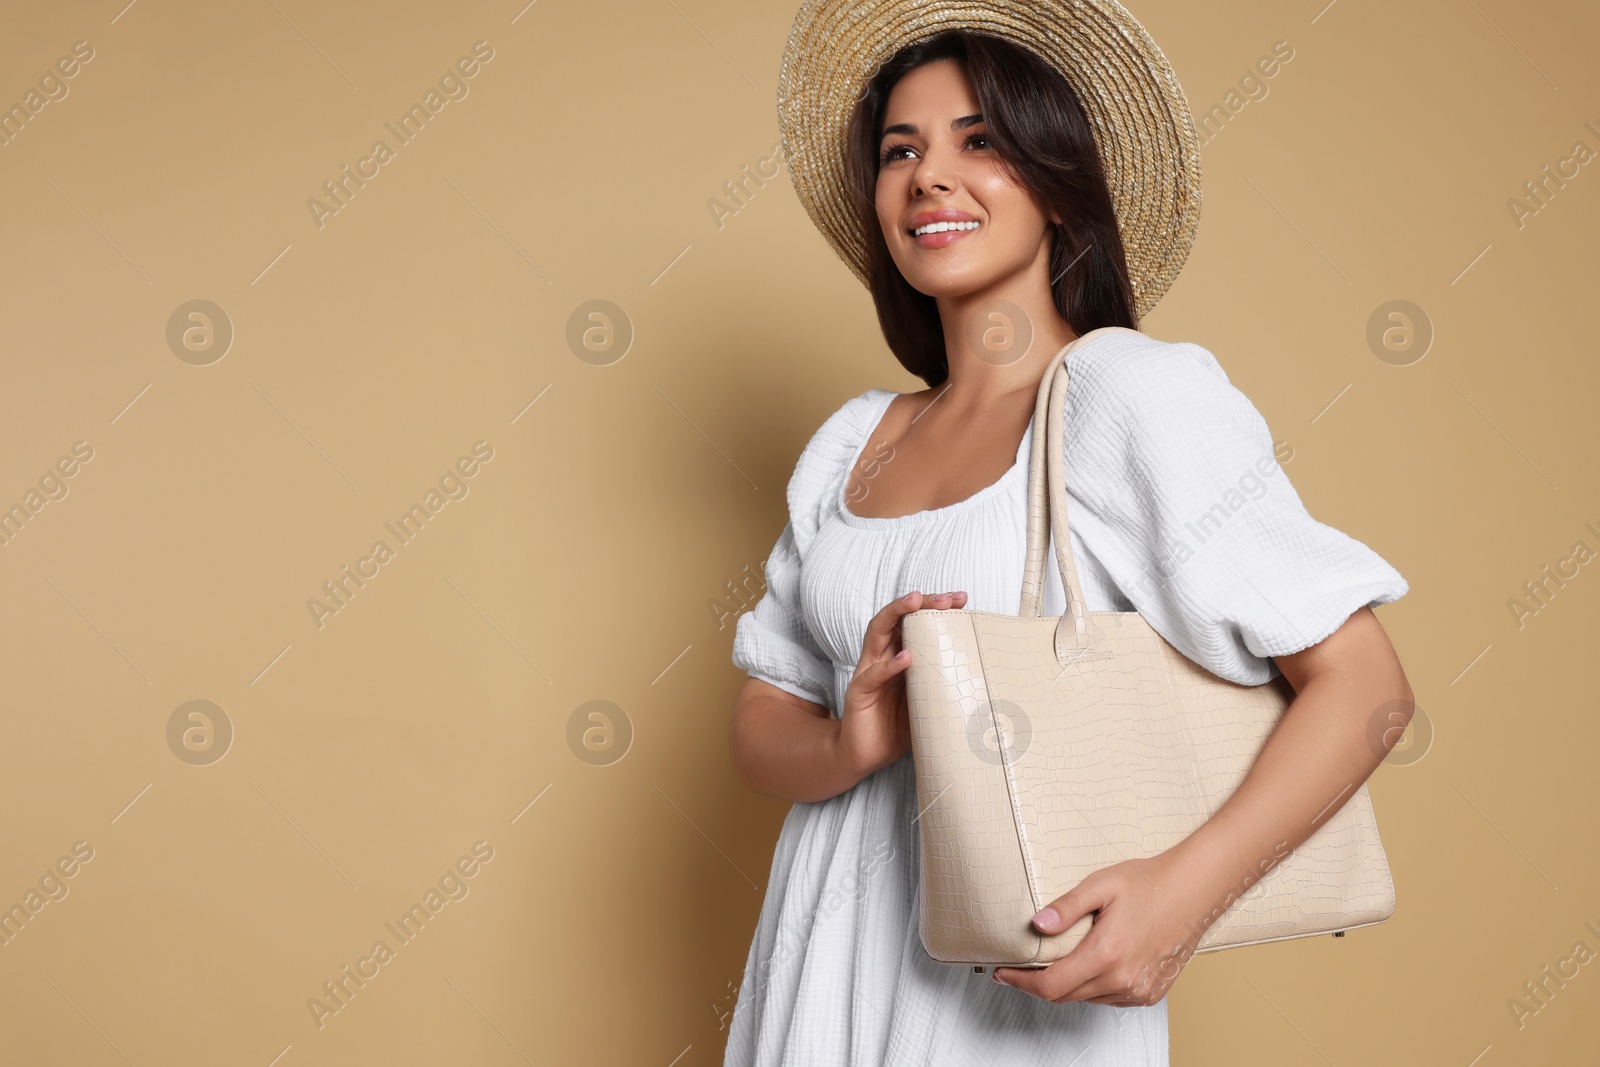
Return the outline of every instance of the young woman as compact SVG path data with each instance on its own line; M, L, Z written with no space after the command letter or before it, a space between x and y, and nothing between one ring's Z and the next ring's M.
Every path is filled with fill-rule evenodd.
M1310 518L1277 461L1266 423L1205 348L1142 336L1123 233L1140 233L1129 193L1117 210L1085 101L1058 66L1006 35L907 27L857 95L833 178L846 203L821 204L815 175L828 164L798 152L797 188L842 254L855 250L892 352L930 387L904 396L875 388L843 404L804 448L788 488L789 520L768 562L766 596L738 622L733 661L750 674L732 714L732 759L750 789L791 801L731 1024L725 1062L731 1065L1166 1065L1171 953L1273 841L1299 845L1330 798L1365 781L1387 750L1368 741L1375 709L1410 704L1410 687L1371 607L1403 596L1407 582L1367 546ZM1044 969L997 968L993 977L931 961L917 927L918 812L897 620L921 608L1017 613L1023 568L1032 410L1039 385L1069 341L1109 325L1070 353L1064 448L1072 545L1089 611L1138 611L1183 653L1224 678L1257 685L1281 670L1298 695L1230 802L1178 846L1154 857L1101 869L1033 919L1048 934L1096 912L1089 936L1068 956ZM784 69L792 79L818 49L849 47L845 30L896 5L814 1L802 12ZM1151 303L1188 250L1182 225L1168 225L1167 242L1140 245L1140 280ZM1192 159L1166 160L1167 170L1134 175L1171 204L1190 192ZM1081 28L1081 5L990 6L1006 17L1050 9L1058 31ZM1064 592L1052 560L1044 611L1061 614Z

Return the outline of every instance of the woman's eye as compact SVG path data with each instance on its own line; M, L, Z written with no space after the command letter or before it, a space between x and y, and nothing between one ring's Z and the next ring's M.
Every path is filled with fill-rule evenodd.
M894 162L906 157L900 153L908 153L912 150L909 145L892 145L885 149L881 158L881 162L885 164Z
M969 147L988 148L989 146L987 135L979 133L969 136L966 142Z

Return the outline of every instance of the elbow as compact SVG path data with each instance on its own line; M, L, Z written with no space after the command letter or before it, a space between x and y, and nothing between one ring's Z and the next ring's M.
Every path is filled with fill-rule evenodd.
M1386 653L1375 666L1382 680L1383 688L1390 705L1403 710L1405 716L1408 722L1415 708L1415 694L1397 653L1391 644L1386 644Z
M1415 706L1415 695L1407 677L1402 669L1397 668L1396 700L1402 703L1409 709L1414 710ZM1407 712L1409 719L1410 711Z
M1416 709L1415 694L1402 668L1396 663L1390 690L1391 695L1388 707L1392 709L1392 718L1402 725L1409 725Z
M1379 678L1371 692L1375 705L1369 713L1365 728L1368 740L1380 760L1386 759L1395 748L1400 745L1416 712L1415 693L1397 657L1390 655L1386 669L1379 671Z

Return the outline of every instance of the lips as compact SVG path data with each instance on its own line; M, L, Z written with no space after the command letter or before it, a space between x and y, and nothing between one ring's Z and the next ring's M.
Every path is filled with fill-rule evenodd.
M922 248L938 248L947 246L981 229L981 223L976 217L966 212L946 208L921 212L914 216L906 231L912 242Z

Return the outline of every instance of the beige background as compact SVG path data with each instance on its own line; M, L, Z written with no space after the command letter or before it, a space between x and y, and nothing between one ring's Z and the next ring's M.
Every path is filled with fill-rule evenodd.
M774 151L776 71L793 6L705 0L367 5L112 2L18 8L0 35L0 105L18 103L81 40L94 55L0 152L5 356L0 405L0 506L20 505L79 440L94 453L0 550L6 682L0 904L20 903L79 841L94 854L0 951L4 1061L21 1064L718 1064L785 805L743 790L726 754L727 711L740 679L713 603L734 609L784 521L783 485L807 436L840 403L870 386L911 387L882 346L867 296L811 228L783 175L718 223L709 202ZM1600 550L1593 319L1600 163L1590 162L1519 228L1507 201L1583 142L1600 151L1599 18L1582 2L1138 4L1134 10L1168 54L1197 113L1220 104L1278 40L1295 55L1205 146L1203 223L1186 271L1144 327L1156 337L1205 343L1295 452L1287 469L1314 516L1372 545L1410 580L1411 594L1381 612L1434 733L1425 757L1385 764L1370 784L1399 891L1396 917L1377 929L1198 958L1170 994L1175 1064L1593 1064L1600 963L1588 963L1519 1028L1507 1002L1600 928L1594 664L1600 581L1586 565L1519 629L1507 602L1582 541ZM319 228L307 205L480 40L494 51L454 99ZM356 961L478 841L494 852L430 922L319 1028L306 1002ZM316 623L307 602L357 559L481 440L494 457L335 614ZM620 362L591 366L567 347L568 316L594 298L620 305L636 335ZM1394 298L1419 304L1436 334L1424 359L1395 367L1367 346L1368 317ZM219 305L235 333L223 359L192 366L168 347L168 319L196 298ZM213 701L235 733L222 759L195 766L168 744L168 720L189 700ZM568 743L568 720L591 699L618 705L634 734L623 759L595 766Z

